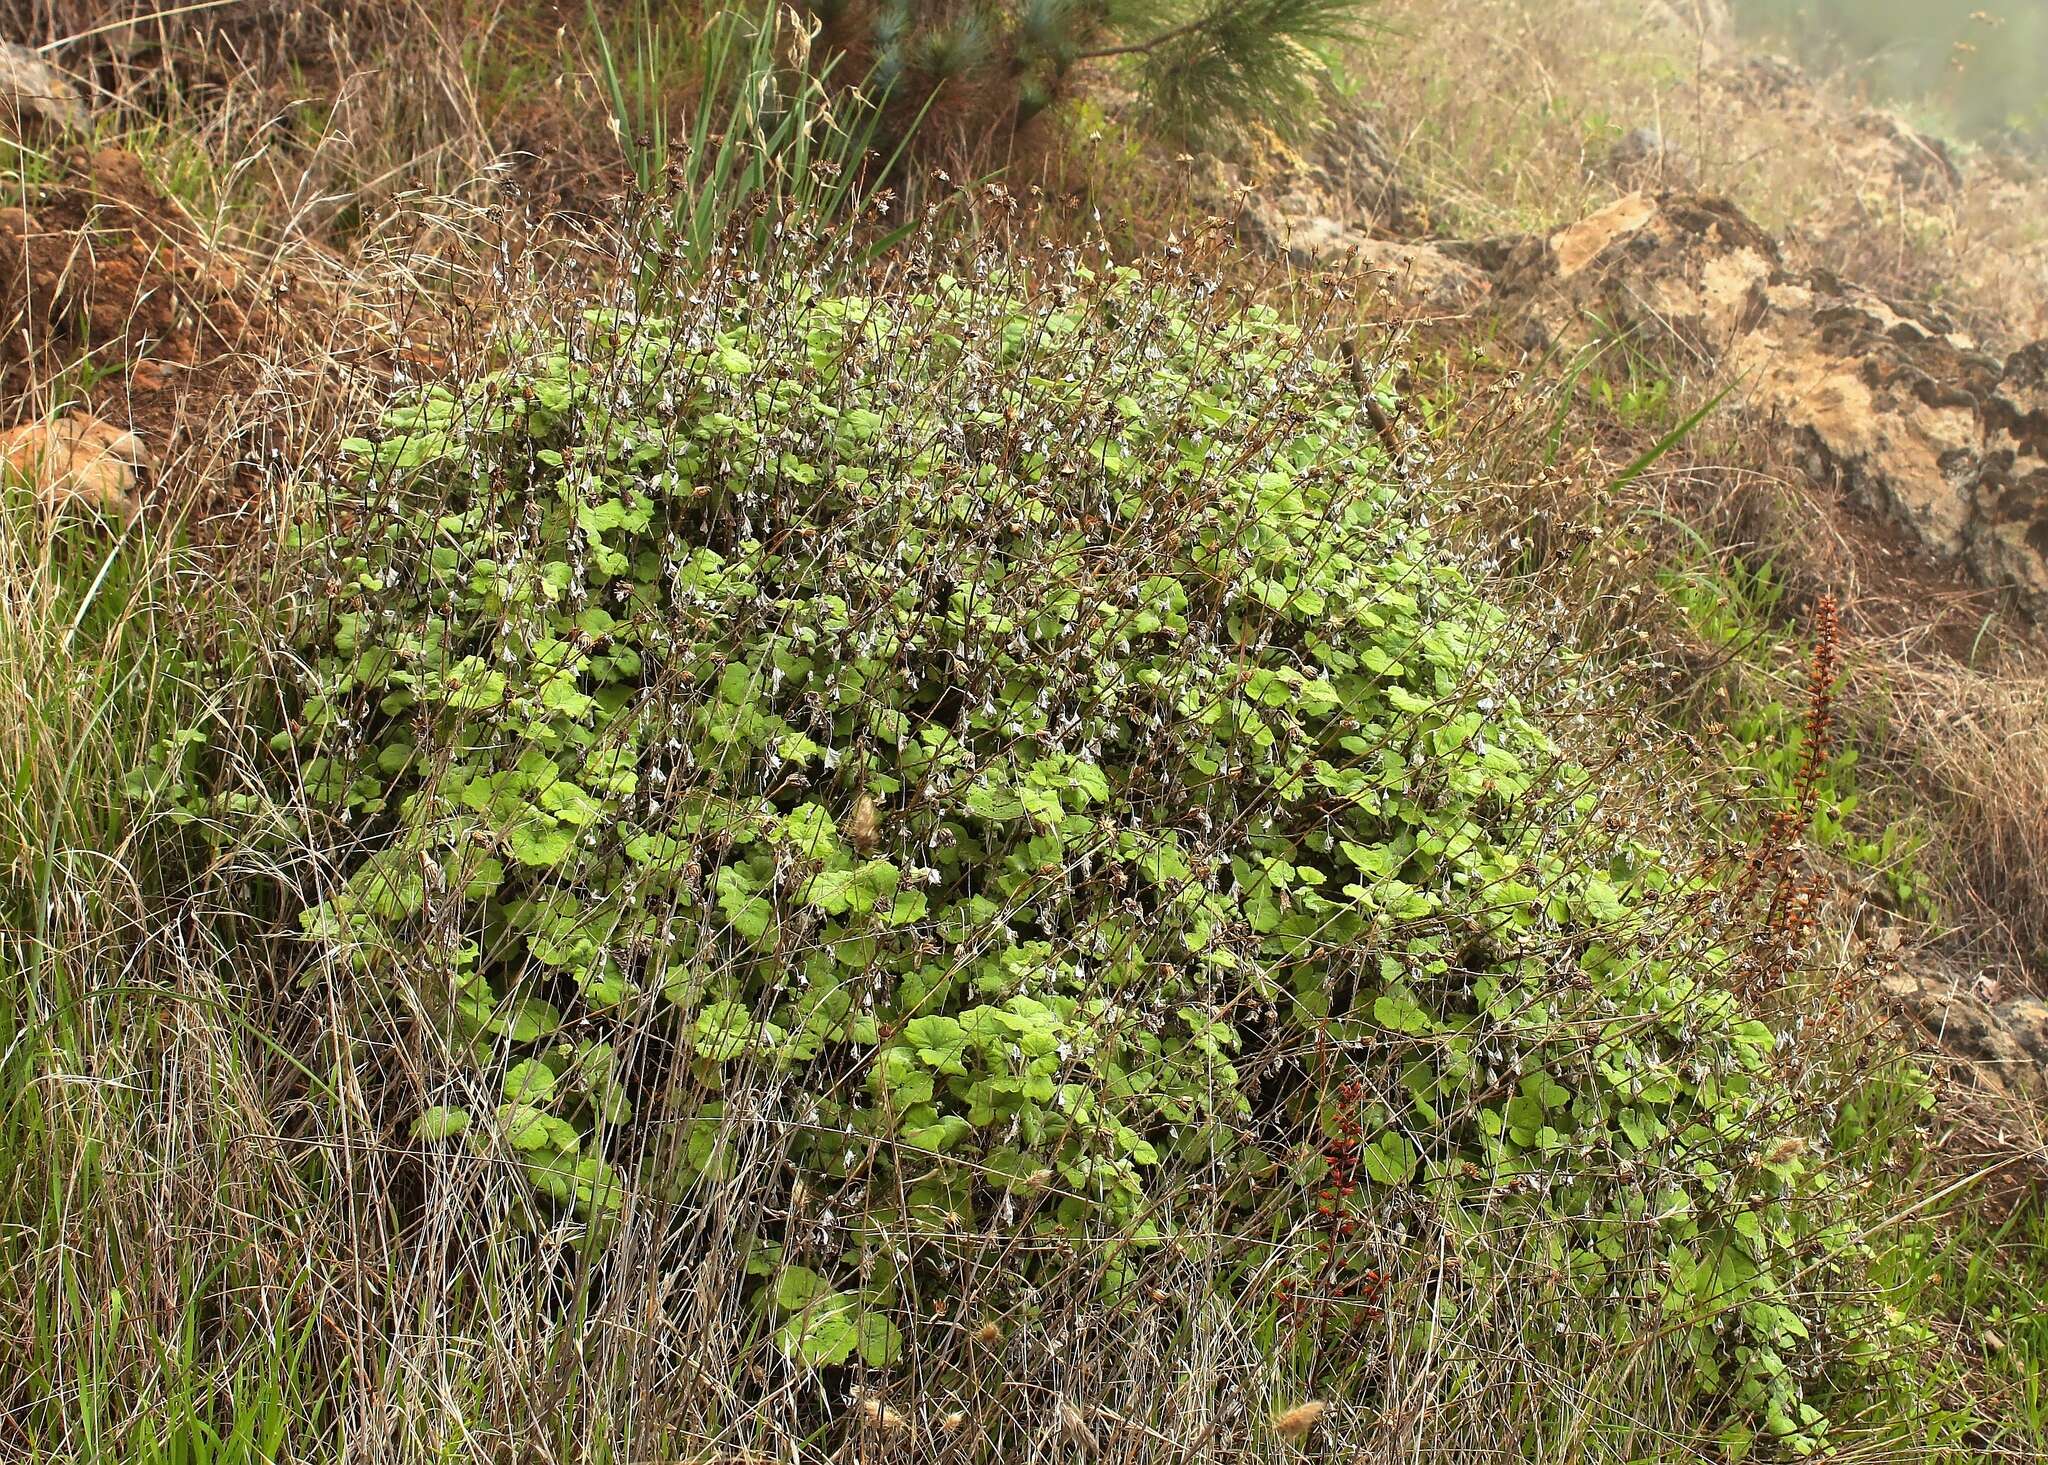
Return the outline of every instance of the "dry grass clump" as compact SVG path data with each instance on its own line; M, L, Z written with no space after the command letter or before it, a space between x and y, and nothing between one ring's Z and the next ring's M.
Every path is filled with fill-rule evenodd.
M5 279L7 425L78 413L133 429L149 453L132 520L50 511L10 477L0 509L0 765L0 1333L0 1454L10 1458L271 1458L332 1427L333 1381L367 1373L384 1348L362 1324L384 1304L362 1193L327 1169L306 1137L373 1131L375 1120L349 1104L351 1053L321 1042L321 1014L278 966L255 960L222 925L248 906L248 851L214 862L200 855L202 819L164 794L207 740L233 744L240 714L220 693L253 629L273 624L280 607L252 594L302 472L404 372L426 369L451 296L485 308L492 220L459 201L415 199L401 217L347 230L347 254L326 246L361 180L415 181L460 150L461 130L397 137L391 118L443 125L347 59L410 34L409 7L376 7L361 30L265 29L283 10L209 12L222 29L200 33L167 19L133 50L106 50L111 31L59 50L103 86L95 147L41 136L6 150L0 184L26 224ZM290 69L317 52L332 57L348 124L302 135L276 123L278 99L319 95ZM108 18L92 6L35 10L9 36L71 35ZM417 56L402 85L463 73L453 46ZM56 1435L31 1428L31 1405L74 1421Z
M327 242L336 226L355 233L368 209L409 189L449 195L488 179L500 151L487 127L479 61L508 17L527 13L505 0L464 0L448 8L405 0L319 0L306 4L157 5L151 0L5 0L0 18L7 38L43 50L50 61L85 85L99 140L128 134L147 144L158 166L176 173L202 212L219 213L221 226L278 240Z
M2041 224L2048 187L2038 169L2009 154L1960 147L1961 182L1947 180L1938 162L1893 150L1859 120L1860 105L1844 83L1786 72L1770 61L1720 56L1653 18L1656 8L1617 0L1566 0L1535 6L1494 0L1390 1L1385 12L1405 43L1369 49L1355 61L1363 92L1375 100L1382 128L1439 206L1438 230L1468 236L1551 229L1591 212L1634 186L1691 188L1727 195L1788 243L1795 260L1877 288L1942 300L1988 341L2010 346L2048 332L2048 235ZM1625 141L1640 129L1659 137L1664 150L1630 160Z
M1887 770L1908 782L1902 797L1922 801L1942 828L1940 865L1958 933L1984 937L1985 956L2001 962L2016 987L2048 988L2048 803L2039 796L2048 786L2048 656L2038 644L2020 643L1976 666L1945 658L1890 660L1865 697L1878 717L1872 749Z

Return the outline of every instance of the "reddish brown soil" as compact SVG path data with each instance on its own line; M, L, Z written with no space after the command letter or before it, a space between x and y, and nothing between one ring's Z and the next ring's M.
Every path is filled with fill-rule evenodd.
M32 193L25 205L0 209L0 427L48 412L59 395L136 431L160 461L181 446L179 439L213 416L215 405L253 382L255 352L275 335L279 322L231 264L201 240L178 208L147 178L137 157L120 149L60 158L58 181Z

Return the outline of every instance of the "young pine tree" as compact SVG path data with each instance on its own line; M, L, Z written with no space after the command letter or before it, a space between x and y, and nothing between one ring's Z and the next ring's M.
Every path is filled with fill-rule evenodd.
M878 0L808 0L837 42L870 57L874 83L896 101L920 108L954 93L990 96L1008 106L1013 125L1021 126L1072 88L1076 68L1088 61L1121 62L1130 68L1145 100L1165 128L1188 136L1222 123L1257 119L1278 127L1299 119L1314 97L1314 78L1324 62L1318 48L1360 35L1369 0Z

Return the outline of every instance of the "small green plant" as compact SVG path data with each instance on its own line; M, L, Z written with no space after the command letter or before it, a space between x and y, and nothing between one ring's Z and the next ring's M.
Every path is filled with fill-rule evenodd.
M119 379L130 369L131 363L119 360L95 361L92 351L84 351L51 375L44 389L52 414L89 404L96 389L106 381ZM76 328L77 338L89 340L89 331L81 310Z
M654 260L671 252L700 268L716 247L742 246L766 255L789 220L857 217L863 188L888 173L895 159L869 156L880 118L860 97L828 90L834 59L809 66L810 40L787 7L775 6L764 18L741 6L720 9L698 27L687 17L667 17L643 0L628 26L607 26L592 2L587 13L612 126L642 198L651 205L644 242ZM680 133L671 132L670 97L681 75L692 75L698 90ZM895 235L877 229L883 245Z
M1566 378L1566 397L1582 381L1591 406L1598 414L1628 428L1663 428L1674 422L1671 374L1637 343L1631 330L1618 329L1598 317L1594 318L1595 341L1573 365Z
M1854 818L1864 799L1856 778L1857 751L1853 745L1830 749L1818 771L1810 834L1817 847L1881 878L1892 909L1928 921L1938 914L1917 867L1926 843L1925 837L1895 822L1869 832ZM1774 808L1793 798L1804 766L1807 735L1799 715L1775 698L1731 710L1726 725L1726 753L1732 767L1753 773L1752 793Z
M1858 750L1851 741L1828 746L1816 764L1808 755L1812 736L1802 713L1764 687L1790 643L1784 631L1783 588L1773 562L1708 559L1665 572L1664 586L1700 636L1732 657L1736 672L1717 679L1724 699L1714 704L1713 728L1726 767L1749 781L1739 797L1752 809L1779 811L1802 801L1801 784L1810 779L1812 796L1804 834L1820 849L1876 877L1894 911L1932 922L1940 915L1919 864L1927 844L1925 835L1896 820L1873 828L1868 816L1857 817L1865 799L1857 777Z
M1646 380L1631 379L1618 383L1604 376L1594 376L1587 379L1588 391L1596 410L1626 427L1633 428L1653 426L1669 421L1671 413L1671 385L1669 379L1661 376Z
M41 201L43 193L55 180L56 170L52 160L47 154L10 137L0 137L0 200L5 206L32 208Z

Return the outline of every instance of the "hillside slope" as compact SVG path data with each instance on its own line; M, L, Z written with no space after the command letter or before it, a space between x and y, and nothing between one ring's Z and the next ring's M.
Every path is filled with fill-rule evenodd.
M1351 50L1356 6L1270 0L1315 45L1124 8L468 4L217 5L127 24L80 0L9 8L0 271L7 404L0 557L0 1455L38 1461L1495 1460L2013 1459L2046 1449L2048 818L2025 791L2048 781L2044 391L2026 243L1979 249L1996 174L2028 198L2028 176L1742 53L1707 5L1382 5L1393 27ZM848 85L872 67L957 85L874 109ZM1795 219L1779 185L1826 174L1855 202ZM1223 130L1230 66L1251 59L1263 112Z

